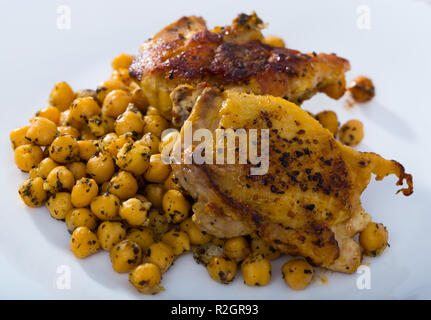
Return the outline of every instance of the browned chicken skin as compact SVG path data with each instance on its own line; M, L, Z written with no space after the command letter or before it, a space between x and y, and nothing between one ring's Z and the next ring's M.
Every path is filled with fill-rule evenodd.
M196 85L202 81L221 88L234 88L241 91L258 94L279 96L298 104L320 91L335 99L341 98L345 91L345 80L344 73L351 68L348 61L333 54L320 53L304 54L295 50L271 46L263 43L261 31L263 24L255 13L251 15L240 14L233 22L231 26L217 27L209 31L204 20L199 17L184 17L163 29L142 45L139 54L129 69L131 75L140 81L151 105L157 106L165 117L172 120L174 124L180 126L189 115L191 104L184 110L185 106L172 108L172 103L169 97L171 91L179 85L186 84Z
M181 131L181 136L189 125L194 130L205 128L213 131L217 129L269 129L269 171L263 175L250 175L250 164L173 164L173 171L182 186L197 200L193 207L194 219L203 229L220 238L249 234L255 230L271 245L284 253L304 256L314 263L336 271L353 273L361 263L362 253L360 246L352 238L372 220L362 207L360 197L374 173L378 181L391 173L399 177L398 186L407 183L407 187L401 190L406 196L412 193L412 177L404 172L403 166L395 161L386 160L374 153L359 152L336 141L331 133L305 111L284 99L268 96L259 96L228 90L222 92L213 88L206 88L198 98L190 116ZM199 141L183 152L188 155Z
M141 46L140 52L129 69L130 74L139 81L150 103L175 125L180 126L188 119L181 132L183 137L185 128L191 125L194 130L204 128L213 131L219 128L270 129L269 171L261 176L250 176L250 164L172 164L173 172L181 185L196 201L193 206L194 220L201 228L218 237L224 238L250 234L255 232L273 247L285 253L307 257L313 263L336 271L354 273L362 261L362 250L353 237L365 228L372 218L362 208L360 197L374 173L378 181L393 173L399 178L397 185L408 184L402 191L406 196L413 192L412 178L398 162L386 160L374 153L361 153L341 144L309 114L295 105L321 91L336 100L345 93L345 72L351 68L348 61L333 54L304 54L298 51L264 44L261 32L263 22L254 14L240 14L230 26L207 29L205 21L198 17L184 17L162 30ZM193 146L182 151L186 155L193 152Z

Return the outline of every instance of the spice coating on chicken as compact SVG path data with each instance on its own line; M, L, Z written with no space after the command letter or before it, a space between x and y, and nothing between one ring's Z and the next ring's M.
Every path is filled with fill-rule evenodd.
M362 253L360 246L353 240L354 235L364 229L371 218L362 207L360 197L374 173L378 181L393 173L399 178L397 186L407 182L407 187L400 190L406 195L413 193L412 176L405 173L403 166L396 161L386 160L374 153L359 152L336 141L331 133L305 111L293 104L281 98L242 93L234 90L219 91L213 88L206 88L199 97L181 132L182 137L188 125L194 130L205 127L213 132L217 129L269 129L269 171L263 175L250 175L251 164L172 164L173 171L182 186L196 201L193 207L194 219L203 229L218 237L230 237L248 234L255 230L270 244L282 252L306 257L316 265L321 265L333 270L349 273L354 272L361 263ZM193 151L193 145L182 152L188 154ZM201 141L193 143L195 147Z
M267 45L262 42L263 38L261 31L264 25L254 12L252 15L240 14L230 26L215 28L211 31L207 29L205 21L199 17L184 17L163 29L142 45L139 54L130 67L129 71L132 76L140 81L141 86L144 90L151 105L157 106L164 116L180 127L189 113L173 108L169 96L171 91L179 85L190 84L195 86L203 81L219 88L234 88L241 91L257 94L279 96L298 104L320 91L335 99L341 98L345 91L345 72L351 68L348 61L333 54L319 53L305 54L295 50Z

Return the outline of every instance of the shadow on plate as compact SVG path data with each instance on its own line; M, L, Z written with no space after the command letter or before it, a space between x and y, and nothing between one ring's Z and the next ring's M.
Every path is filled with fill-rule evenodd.
M414 132L409 124L401 117L395 113L389 108L383 105L376 101L372 101L371 103L365 104L360 106L363 114L369 121L373 122L388 132L394 134L403 140L410 141L415 138Z
M46 238L48 242L53 244L59 248L63 250L69 248L69 243L70 235L65 225L64 221L57 220L51 217L48 211L44 206L35 210L34 208L26 208L26 213L30 216L34 223L34 224L45 238Z

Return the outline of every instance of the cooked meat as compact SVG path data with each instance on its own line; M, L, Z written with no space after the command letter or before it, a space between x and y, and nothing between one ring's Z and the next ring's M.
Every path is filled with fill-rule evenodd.
M372 172L378 181L391 174L398 176L397 186L407 182L407 187L398 190L409 196L413 191L412 178L397 161L384 159L375 153L359 152L336 141L331 133L305 111L292 103L277 97L249 94L232 90L220 90L209 87L203 90L181 132L182 137L189 126L194 130L205 127L213 132L217 129L269 129L269 171L263 175L250 175L251 164L173 164L173 171L182 186L196 201L193 207L194 219L204 230L218 237L230 237L248 234L255 230L272 246L285 253L307 257L313 263L334 270L349 273L355 272L362 259L361 247L352 238L372 220L361 205L360 196L370 181ZM200 141L183 150L184 155L189 155Z
M279 96L298 104L320 91L335 99L341 98L345 91L345 80L344 73L350 69L348 61L333 54L320 53L304 54L295 50L271 46L263 43L261 31L263 24L254 12L252 15L241 14L233 22L231 26L214 28L211 32L207 29L205 21L199 17L184 17L163 29L142 45L139 54L129 69L131 75L139 80L151 105L158 107L166 118L171 119L174 124L180 126L188 116L192 105L172 107L170 92L179 85L188 84L195 86L203 81L220 88L234 88L240 91L258 94Z

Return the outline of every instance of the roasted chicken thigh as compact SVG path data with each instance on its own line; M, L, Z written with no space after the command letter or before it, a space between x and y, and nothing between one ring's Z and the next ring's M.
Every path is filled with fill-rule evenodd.
M400 190L405 196L413 193L412 178L397 161L384 159L375 153L359 152L336 141L331 133L305 111L289 101L277 97L249 94L232 90L221 90L210 87L204 89L198 98L189 117L181 131L181 139L190 125L194 131L203 127L214 133L216 129L269 129L269 164L267 173L262 175L250 175L251 164L187 164L183 161L172 165L174 173L182 186L196 201L193 208L195 222L206 231L220 238L251 234L255 230L268 243L282 252L306 257L315 264L337 271L348 273L354 272L361 263L362 255L360 246L353 238L358 232L362 231L371 220L371 216L365 212L361 204L360 197L374 173L378 181L391 174L398 176L397 185L407 184ZM196 141L189 147L181 146L184 158L193 152L200 141Z

